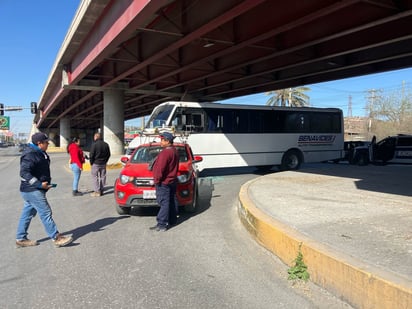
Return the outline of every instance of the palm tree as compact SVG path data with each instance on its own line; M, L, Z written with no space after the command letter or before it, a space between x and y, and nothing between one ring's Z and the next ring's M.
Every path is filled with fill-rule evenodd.
M311 90L309 87L298 87L294 88L289 88L266 92L265 95L271 96L265 105L275 106L279 106L300 107L309 106L309 96L304 93Z

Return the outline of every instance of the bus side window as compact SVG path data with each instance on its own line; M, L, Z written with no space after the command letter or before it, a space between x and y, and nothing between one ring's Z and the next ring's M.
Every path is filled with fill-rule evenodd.
M176 114L174 119L172 121L172 126L173 126L178 130L182 130L183 124L182 119L182 115L180 114Z
M310 132L325 133L334 133L340 130L336 130L339 124L334 121L334 119L333 115L328 114L319 112L317 113L312 113L311 116Z
M223 110L222 108L222 114L220 118L221 119L220 124L221 129L222 127L222 132L225 133L233 133L233 127L234 115L231 110L225 109Z
M219 131L218 128L218 114L212 111L206 111L207 119L207 132L215 132Z
M237 110L233 111L234 117L234 132L237 133L248 133L249 131L249 123L248 119L249 117L249 113L246 111L242 109Z
M203 132L204 130L203 118L204 118L202 113L198 112L194 113L190 113L190 111L187 111L189 112L183 114L182 121L182 129L186 131L193 132Z
M203 119L202 114L194 114L192 115L193 123L196 132L202 132L204 127L203 124Z
M251 111L249 114L249 124L248 129L249 133L260 133L264 132L264 128L262 127L264 122L264 113L258 110L256 111Z

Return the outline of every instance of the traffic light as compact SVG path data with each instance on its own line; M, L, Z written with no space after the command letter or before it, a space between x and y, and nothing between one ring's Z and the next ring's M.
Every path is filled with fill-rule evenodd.
M37 103L35 102L31 102L31 112L32 114L36 114L37 112Z
M3 116L4 114L4 104L2 103L0 103L0 116Z

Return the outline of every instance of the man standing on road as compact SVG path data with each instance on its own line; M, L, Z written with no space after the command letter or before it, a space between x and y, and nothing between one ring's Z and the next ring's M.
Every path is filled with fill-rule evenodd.
M100 133L94 133L94 142L91 147L90 152L90 157L89 159L91 167L91 173L93 182L94 192L91 193L91 196L96 197L103 195L104 191L104 187L106 183L106 166L109 159L111 155L110 149L108 144L102 140Z
M58 231L55 223L52 217L52 210L46 198L46 194L49 189L53 187L51 184L50 163L50 159L46 151L48 147L49 140L46 134L39 132L32 135L32 142L24 150L20 159L20 176L21 180L20 189L21 195L24 201L23 210L18 225L16 236L16 246L20 247L37 246L38 242L27 238L29 226L33 217L38 213L41 221L48 235L53 241L56 247L60 247L68 245L73 241L72 237L62 236Z
M177 151L173 145L174 136L170 133L166 132L161 135L160 134L162 151L158 155L153 166L153 173L156 192L156 198L160 208L157 217L157 224L149 229L159 231L165 231L172 225L176 224L177 219L175 199L177 180L177 175L179 163L179 157Z

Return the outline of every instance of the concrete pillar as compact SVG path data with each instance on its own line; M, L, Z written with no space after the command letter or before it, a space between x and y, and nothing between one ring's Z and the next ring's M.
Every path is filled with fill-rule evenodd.
M103 137L104 141L108 143L110 147L111 153L114 155L119 155L124 154L124 97L123 90L110 89L104 91L104 98Z
M60 121L60 148L65 149L66 149L69 143L70 139L70 119L68 118L62 118Z
M55 138L56 140L56 133L51 131L48 133L49 141L49 147L56 147Z

